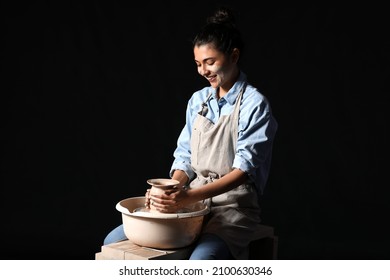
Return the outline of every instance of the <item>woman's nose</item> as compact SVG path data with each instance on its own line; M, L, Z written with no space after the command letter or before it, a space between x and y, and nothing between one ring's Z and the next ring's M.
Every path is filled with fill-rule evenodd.
M208 73L208 71L205 66L199 66L198 69L199 74L203 76Z

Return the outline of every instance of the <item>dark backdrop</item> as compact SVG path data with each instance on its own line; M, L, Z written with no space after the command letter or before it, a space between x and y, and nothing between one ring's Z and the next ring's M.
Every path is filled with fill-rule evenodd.
M250 1L209 1L156 2L107 1L84 3L80 1L48 2L32 1L21 4L14 2L3 3L1 10L1 79L1 140L1 259L94 259L106 234L122 220L114 205L122 199L145 194L147 178L167 177L178 135L184 123L186 103L193 92L208 83L197 74L189 40L212 11L222 3L233 7L238 14L238 23L248 47L242 59L242 67L251 82L269 98L279 125L275 143L271 174L263 200L263 223L274 226L279 239L279 259L386 259L390 257L389 234L386 225L389 211L388 170L383 162L387 162L388 126L386 96L389 92L389 58L388 16L383 7L353 6L346 8L315 5L291 6L255 4Z

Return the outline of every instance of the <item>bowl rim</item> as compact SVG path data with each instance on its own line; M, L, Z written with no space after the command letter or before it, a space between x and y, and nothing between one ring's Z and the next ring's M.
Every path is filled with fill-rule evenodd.
M153 186L162 187L172 187L178 185L180 182L177 180L169 178L151 178L146 181L149 185ZM162 183L157 183L160 182Z
M125 202L131 200L136 200L140 199L145 200L145 196L140 196L136 197L132 197L124 199L123 199L116 204L116 209L123 214L128 216L137 217L141 217L151 219L173 219L192 218L207 215L210 211L210 207L209 209L208 205L204 204L200 201L195 203L201 203L205 206L204 207L203 209L191 212L179 213L158 213L152 212L154 213L146 212L132 212L127 208L122 205L124 201ZM142 203L142 206L140 205L141 208L143 205Z

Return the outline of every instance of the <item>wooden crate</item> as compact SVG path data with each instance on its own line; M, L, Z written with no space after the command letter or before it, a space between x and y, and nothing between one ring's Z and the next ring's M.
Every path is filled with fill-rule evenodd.
M164 250L145 247L139 246L128 240L102 246L101 251L95 254L95 259L98 260L167 260L184 259L188 259L189 256L192 250L191 246L183 248L172 250Z

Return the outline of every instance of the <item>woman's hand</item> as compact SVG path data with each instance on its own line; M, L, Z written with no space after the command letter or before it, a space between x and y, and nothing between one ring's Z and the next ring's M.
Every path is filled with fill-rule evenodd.
M144 204L146 209L150 209L150 189L147 189L145 195L145 204Z
M146 197L149 197L148 201L148 205L152 204L155 209L160 212L165 213L173 213L178 211L186 206L190 203L190 198L187 192L184 188L172 188L174 189L167 190L160 194L156 195L150 195L147 190Z

